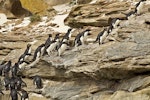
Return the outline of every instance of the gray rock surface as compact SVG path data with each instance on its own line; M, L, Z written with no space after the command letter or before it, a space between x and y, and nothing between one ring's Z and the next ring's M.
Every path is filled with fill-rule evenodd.
M111 35L105 40L103 44L99 46L98 43L87 42L87 44L77 47L70 47L68 51L67 49L61 57L58 57L56 51L49 56L47 55L40 58L38 62L33 63L33 62L22 69L22 75L27 78L31 78L36 75L40 75L43 78L44 88L38 91L42 92L42 95L51 100L149 100L150 96L150 75L149 77L150 69L150 25L144 22L150 21L149 3L147 4L143 10L143 13L130 20L122 20L118 29L115 33ZM17 61L19 55L25 48L27 43L34 41L35 38L39 41L32 45L33 52L36 47L45 41L48 35L42 35L29 33L33 30L31 26L22 30L16 30L22 32L30 30L28 34L20 34L16 32L12 33L14 37L10 34L4 35L0 35L1 40L0 43L0 55L5 56L3 60L10 60ZM113 11L117 11L117 14L120 13L120 9L125 12L130 5L128 3L122 2L118 4L118 2L114 2L113 4L108 3L107 7L100 10L108 10L111 16L116 13ZM78 12L86 11L88 7L92 7L91 11L93 15L96 14L94 9L99 6L99 2L98 4L92 5L87 4L85 5L80 5L72 9L72 13L78 16ZM92 34L91 38L94 40L99 32L104 28L100 27L91 27L91 23L88 18L86 23L92 29ZM90 9L80 18L85 18L86 13L90 20L96 20L89 15ZM103 26L108 26L108 18L106 17L103 19L105 20ZM30 83L28 89L37 92ZM83 21L77 17L73 18L78 22ZM86 24L75 23L78 27ZM74 33L72 40L73 40L77 33ZM122 7L118 8L119 4L126 7ZM115 15L115 17L120 16L118 17L124 18L120 15ZM98 14L96 17L101 18ZM112 7L112 10L107 8ZM101 24L103 22L98 20ZM19 39L21 35L23 38ZM84 11L83 8L87 8Z

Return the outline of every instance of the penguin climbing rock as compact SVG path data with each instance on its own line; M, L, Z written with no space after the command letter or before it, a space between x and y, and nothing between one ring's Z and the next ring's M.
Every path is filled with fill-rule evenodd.
M12 65L11 71L12 77L16 77L19 69L19 67L18 63L15 63L13 67Z
M40 44L42 45L38 46L34 53L32 61L34 61L40 58L44 53L45 48L45 44Z
M137 12L136 8L134 11L130 11L129 13L125 14L126 15L126 19L129 20L135 17Z
M57 45L57 41L53 40L49 46L46 50L46 51L48 54L49 56L51 52L54 51Z
M68 46L68 44L67 39L66 41L62 41L59 45L57 51L58 51L58 55L61 56L67 48Z
M48 54L47 53L46 49L47 51L47 49L50 45L52 41L52 35L50 33L49 36L45 42L44 45L44 51L42 55Z
M18 62L23 61L25 61L31 54L31 44L28 44L26 49L24 53L20 56Z
M72 30L72 28L69 28L67 32L63 37L62 42L64 38L65 39L69 39L68 40L71 38L73 28Z
M112 27L113 25L113 28L117 28L119 25L121 21L119 18L109 18L109 23Z
M140 0L136 5L137 14L139 14L137 15L141 14L142 11L144 6L144 1L147 1L145 0Z
M97 42L100 44L98 45L103 44L103 42L107 35L106 36L107 32L107 28L104 28L103 31L98 34L96 39L95 42L99 41Z
M90 29L86 29L86 30L78 34L75 38L74 43L75 47L78 46L82 45L82 43L83 45L88 35L92 35L90 33L91 30Z

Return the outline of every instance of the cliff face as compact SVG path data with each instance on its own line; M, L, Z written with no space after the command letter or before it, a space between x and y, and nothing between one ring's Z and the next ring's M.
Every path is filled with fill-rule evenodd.
M40 58L38 62L32 63L24 67L21 74L27 78L31 78L36 75L40 75L43 79L44 83L44 88L40 92L42 95L48 98L48 100L149 100L150 96L150 48L150 10L150 6L149 2L145 3L141 14L129 20L124 20L125 16L124 13L128 13L129 11L134 9L136 2L121 2L117 1L109 2L104 2L101 1L94 4L87 4L76 6L72 9L65 21L67 25L74 27L80 27L87 28L86 26L92 30L91 34L93 35L89 36L90 40L95 40L97 35L103 28L108 26L108 20L110 17L115 18L121 18L120 26L115 30L113 34L109 35L102 45L95 43L87 41L87 44L80 46L76 48L71 46L61 57L57 57L57 52L52 53L50 56L47 55ZM16 63L20 55L24 50L27 43L36 42L32 44L33 54L36 47L45 42L47 36L45 30L49 28L49 25L43 25L36 27L31 26L19 29L7 34L0 34L0 50L1 60L11 60ZM71 40L72 41L80 30L76 29ZM33 92L39 92L38 90L32 89ZM34 87L29 85L28 89L31 91L30 87ZM53 32L51 29L50 31L47 32ZM45 22L49 23L49 20Z

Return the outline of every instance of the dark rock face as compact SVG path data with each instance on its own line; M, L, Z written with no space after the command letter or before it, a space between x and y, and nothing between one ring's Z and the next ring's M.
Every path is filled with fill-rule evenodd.
M11 15L8 13L12 13L12 14L17 17L26 16L30 16L31 14L31 12L26 9L22 7L20 0L4 0L6 1L1 1L1 5L2 5L0 9L1 9L1 11L7 14L8 18L12 16L8 16Z
M31 16L33 14L31 12L23 8L21 3L20 0L16 0L12 2L11 0L12 4L10 11L16 16Z

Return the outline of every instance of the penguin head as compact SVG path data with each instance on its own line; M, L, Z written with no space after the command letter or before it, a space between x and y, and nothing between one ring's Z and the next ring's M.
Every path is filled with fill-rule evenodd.
M27 48L31 47L31 44L27 44Z
M51 36L52 38L52 34L48 34L50 38Z
M17 67L20 65L17 63L15 63L14 66Z
M71 32L72 28L70 28L69 27L68 32Z
M58 33L54 36L56 37L59 37L60 33Z
M11 66L11 61L9 60L7 64Z
M84 32L84 36L86 36L91 35L90 31L92 31L90 29L86 29Z

